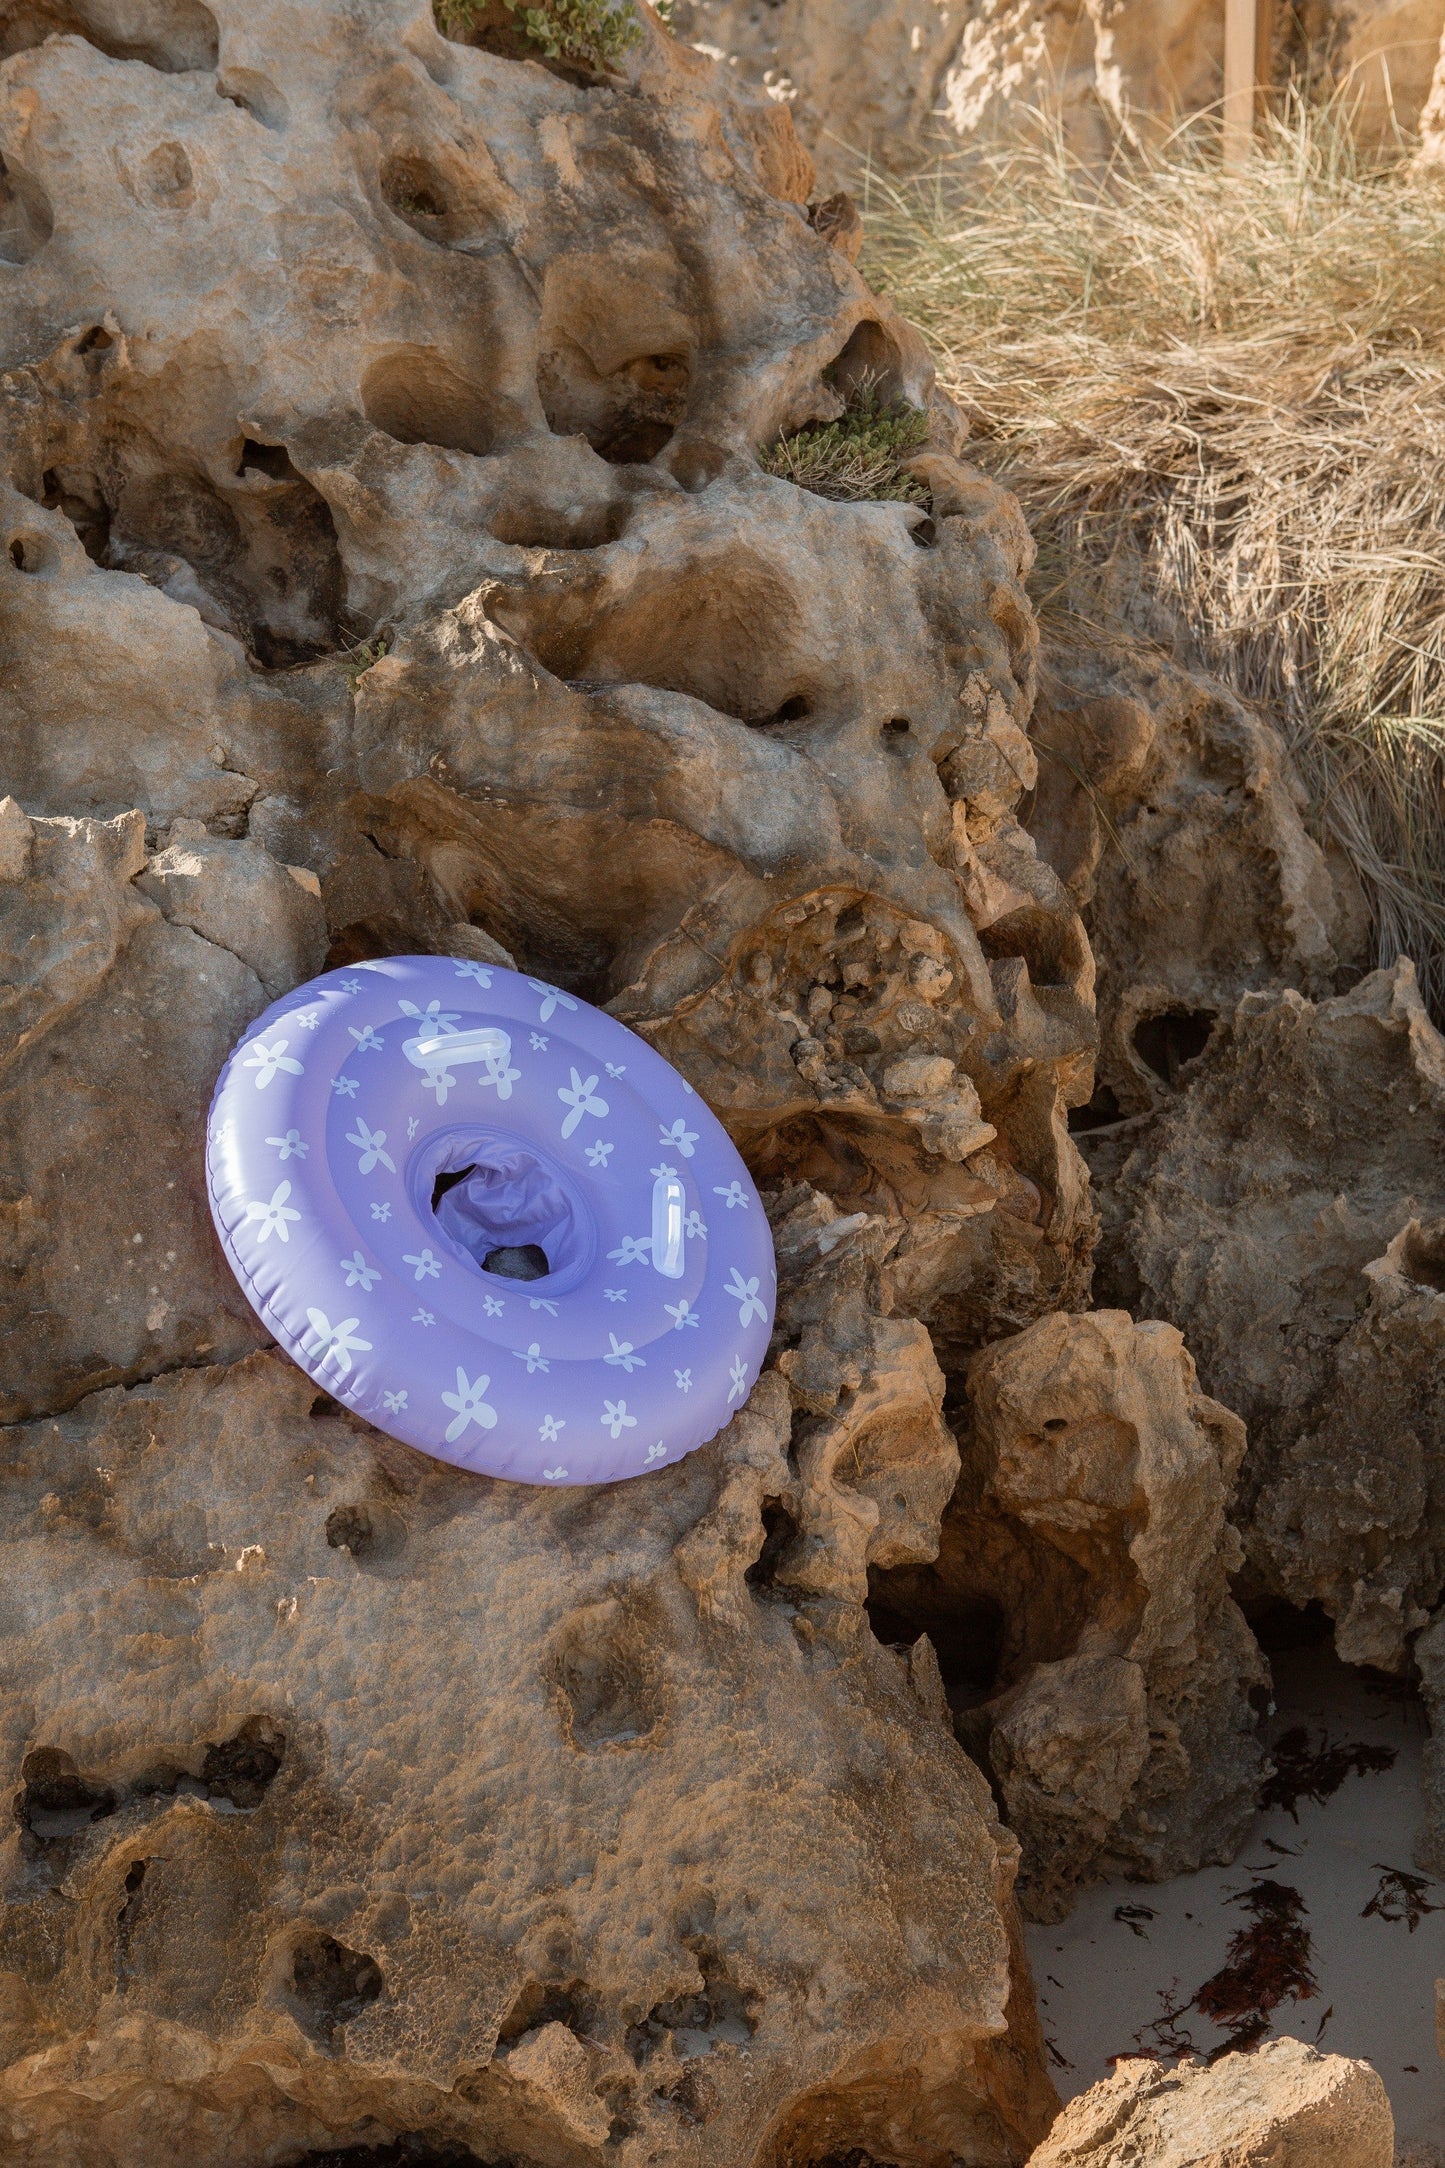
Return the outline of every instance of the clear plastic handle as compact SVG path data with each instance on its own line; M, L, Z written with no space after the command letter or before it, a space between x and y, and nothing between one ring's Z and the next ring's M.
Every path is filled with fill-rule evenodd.
M496 1027L479 1027L465 1032L412 1038L404 1042L403 1051L414 1066L424 1069L485 1061L494 1066L504 1064L510 1055L511 1041L507 1033Z
M678 1176L659 1175L654 1182L652 1194L652 1229L651 1252L653 1268L662 1276L672 1279L682 1278L685 1270L684 1243L685 1189Z

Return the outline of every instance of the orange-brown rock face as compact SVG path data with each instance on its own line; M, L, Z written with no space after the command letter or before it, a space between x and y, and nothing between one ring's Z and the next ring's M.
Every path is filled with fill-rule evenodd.
M401 2138L519 2164L803 2168L862 2151L909 2168L1013 2168L1052 2112L1011 1890L1019 1850L957 1738L931 1650L890 1651L867 1626L868 1575L927 1563L959 1470L944 1382L978 1348L1086 1295L1094 1216L1065 1113L1091 1087L1092 962L1073 900L1019 826L1037 636L1021 583L1032 548L1012 501L957 463L960 431L916 337L858 279L847 221L807 213L811 172L787 122L649 22L619 74L588 74L441 35L421 0L80 0L0 9L3 753L0 757L0 1246L5 1466L0 1778L15 1806L0 1853L0 2125L16 2162L246 2164ZM204 1105L225 1050L266 1001L331 961L418 948L511 958L615 1009L718 1108L768 1191L784 1284L776 1359L725 1436L668 1476L565 1499L457 1475L351 1424L268 1349L211 1241L200 1178ZM763 471L757 448L872 391L924 414L912 502L832 503Z

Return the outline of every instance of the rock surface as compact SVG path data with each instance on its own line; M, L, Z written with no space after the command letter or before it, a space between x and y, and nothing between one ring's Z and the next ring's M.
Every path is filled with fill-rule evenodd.
M1084 1317L1052 1316L981 1353L968 1376L974 1419L937 1561L872 1575L874 1628L886 1637L922 1629L936 1639L951 1679L958 1734L993 1771L1009 1824L1024 1845L1020 1895L1031 1918L1063 1918L1078 1884L1112 1873L1155 1879L1232 1856L1252 1813L1261 1769L1251 1697L1268 1675L1227 1586L1240 1549L1224 1517L1245 1443L1239 1420L1196 1390L1193 1366L1175 1329L1103 1310Z
M15 2163L258 2162L411 2134L525 2162L811 2162L856 2145L899 2162L1017 2162L1049 2120L1024 1971L1007 1929L1014 1842L997 1824L986 1785L858 1614L751 1585L764 1497L787 1486L788 1394L774 1373L725 1435L663 1480L560 1496L467 1477L370 1432L272 1352L91 1396L71 1414L6 1434L3 1753L19 1784L1 1855L4 2153Z
M914 334L857 277L847 227L808 210L812 172L787 119L647 22L617 73L542 63L510 32L441 36L423 0L50 2L1 10L6 312L0 342L0 662L7 719L0 814L6 1467L1 1762L16 1808L2 1852L0 2128L17 2163L282 2163L330 2146L454 2140L524 2168L603 2162L806 2168L859 2151L912 2168L1016 2168L1054 2110L1011 1891L1019 1849L950 1729L937 1660L886 1650L867 1629L868 1576L929 1561L958 1468L942 1368L1086 1293L1096 1220L1066 1113L1090 1089L1093 963L1074 899L1019 825L1038 637L1022 584L1032 550L1014 502L957 463L962 431ZM510 958L617 1012L679 1065L729 1124L773 1202L783 1287L776 1361L727 1435L663 1483L546 1498L441 1469L353 1424L269 1350L211 1239L200 1182L204 1108L226 1049L271 996L318 967L411 948ZM757 449L873 387L925 416L911 502L833 503L765 472Z
M1133 1309L1185 1323L1204 1383L1246 1421L1250 1444L1241 1489L1244 1536L1258 1585L1299 1605L1317 1599L1335 1623L1336 1644L1346 1660L1398 1671L1443 1590L1439 1401L1440 1237L1445 1044L1423 1011L1410 964L1404 961L1317 1005L1295 992L1246 995L1196 1062L1188 1090L1137 1136L1113 1191L1110 1281Z
M1370 2064L1319 2052L1292 2038L1279 2038L1248 2054L1232 2054L1211 2065L1186 2064L1171 2072L1147 2061L1124 2061L1110 2078L1070 2103L1032 2159L1029 2168L1327 2168L1394 2168L1394 2126L1383 2084Z
M1242 994L1288 985L1316 997L1365 970L1370 932L1363 896L1349 867L1326 858L1304 824L1305 794L1276 730L1217 681L1184 669L1144 646L1073 650L1054 644L1047 649L1030 734L1040 765L1028 829L1079 907L1095 958L1099 1037L1091 1126L1151 1111L1173 1097L1183 1067L1201 1052L1220 1016L1231 1014Z

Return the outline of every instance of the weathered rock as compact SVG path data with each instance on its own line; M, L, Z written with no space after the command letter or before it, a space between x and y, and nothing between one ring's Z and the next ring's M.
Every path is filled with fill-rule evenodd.
M1110 1282L1135 1308L1186 1326L1204 1384L1247 1422L1250 1446L1241 1487L1242 1524L1256 1585L1300 1603L1317 1598L1336 1621L1342 1654L1392 1670L1405 1665L1411 1635L1440 1600L1444 1562L1438 1410L1440 1274L1434 1225L1445 1212L1441 1146L1445 1109L1445 1044L1423 1011L1411 965L1406 960L1317 1005L1294 992L1246 995L1191 1070L1189 1089L1140 1133L1112 1198Z
M215 1245L206 1204L200 1139L215 1074L245 1025L307 962L296 933L310 913L310 954L318 945L320 906L254 843L207 843L163 853L156 877L145 876L144 818L135 812L106 821L44 817L31 821L19 877L0 883L0 1386L0 1420L68 1406L98 1386L148 1376L181 1362L236 1357L265 1337ZM244 868L247 924L235 929L236 866ZM219 936L232 924L233 940L267 970L269 985ZM191 894L186 924L172 894L182 878ZM146 882L178 916L174 924L141 891Z
M710 1093L767 1180L799 1175L908 1219L909 1302L953 1362L993 1331L1086 1296L1093 1218L1065 1110L1088 1086L1092 965L1073 902L1011 818L1033 775L1025 737L1037 640L1022 581L1031 551L1015 502L956 462L962 432L915 335L857 277L841 230L807 223L808 168L786 118L650 25L621 89L441 37L420 0L353 12L229 4L208 13L216 72L181 63L173 19L121 44L90 17L48 44L18 27L0 90L6 164L49 206L50 236L14 274L3 403L10 478L0 584L15 732L4 779L27 813L142 811L157 842L179 817L320 878L334 961L453 944L459 923L531 968L612 1005ZM865 382L928 411L932 432L914 462L932 504L828 502L760 470L756 448L803 421L833 417ZM276 278L308 219L304 277Z
M1144 647L1073 651L1049 649L1029 733L1040 760L1029 830L1080 908L1096 961L1099 1045L1091 1124L1149 1111L1172 1095L1181 1067L1200 1053L1220 1015L1232 1012L1243 993L1286 984L1313 996L1333 993L1345 968L1365 969L1369 928L1359 885L1346 865L1326 859L1303 823L1304 791L1275 728L1221 685ZM1106 1170L1117 1153L1097 1144L1084 1148Z
M1093 966L1073 898L1018 827L1037 646L1018 505L957 461L963 431L915 335L858 278L854 222L806 212L812 174L787 117L666 36L654 20L614 75L531 59L514 26L443 38L423 0L167 0L3 8L0 132L11 251L0 352L0 659L7 710L0 851L16 917L5 947L7 1298L26 1339L6 1383L8 1672L0 1762L21 1804L7 1849L0 2126L16 2161L239 2163L414 2133L549 2168L606 2160L803 2168L859 2147L910 2168L1020 2161L1052 2109L1010 1888L1017 1848L947 1726L937 1662L883 1650L865 1627L867 1574L926 1564L957 1468L940 1367L1086 1290L1095 1220L1066 1108L1089 1090ZM708 1094L776 1198L786 1285L776 1362L727 1436L663 1485L546 1499L437 1468L350 1424L271 1354L209 1236L201 1187L201 1115L225 1051L270 995L318 965L419 947L508 960L615 1008ZM833 503L764 472L757 450L874 387L927 416L913 502Z
M1326 2168L1391 2168L1395 2158L1393 2120L1383 2083L1370 2063L1319 2052L1292 2038L1269 2039L1253 2052L1231 2054L1212 2064L1186 2063L1171 2071L1149 2061L1125 2061L1106 2079L1070 2103L1030 2161L1030 2168Z
M272 1354L93 1396L73 1414L9 1432L1 1520L7 1665L26 1686L0 1703L4 1764L19 1771L16 1814L0 1847L5 2045L0 2110L7 2161L251 2163L410 2133L525 2162L810 2162L852 2147L917 2167L1018 2162L1053 2110L1037 2061L1026 1973L1010 1950L1008 1887L1016 1854L979 1775L873 1637L748 1574L764 1545L763 1498L787 1485L788 1395L771 1376L722 1439L657 1481L558 1496L465 1476L371 1433Z
M1227 1584L1240 1547L1224 1516L1244 1446L1243 1425L1196 1389L1193 1365L1174 1329L1111 1312L1049 1317L982 1352L969 1373L973 1428L937 1562L873 1575L875 1628L886 1637L901 1625L928 1631L954 1675L960 1735L994 1770L1009 1821L1025 1846L1020 1896L1031 1917L1062 1918L1078 1884L1115 1871L1154 1879L1233 1854L1253 1810L1261 1765L1250 1695L1268 1675Z

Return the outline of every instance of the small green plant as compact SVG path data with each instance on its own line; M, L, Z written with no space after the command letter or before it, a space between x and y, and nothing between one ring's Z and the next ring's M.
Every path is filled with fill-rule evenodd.
M927 439L929 417L897 400L884 403L874 385L864 384L843 417L824 425L812 425L781 438L761 456L766 472L835 501L892 500L919 503L928 501L927 486L906 471L903 463Z
M354 696L362 676L389 652L392 642L392 634L384 630L373 640L342 651L338 659L351 691Z
M522 6L519 0L502 0L526 38L549 60L568 62L600 72L615 68L623 56L641 41L644 27L631 0L542 0L539 6ZM471 29L490 8L493 0L434 0L434 11L439 27L448 34Z

